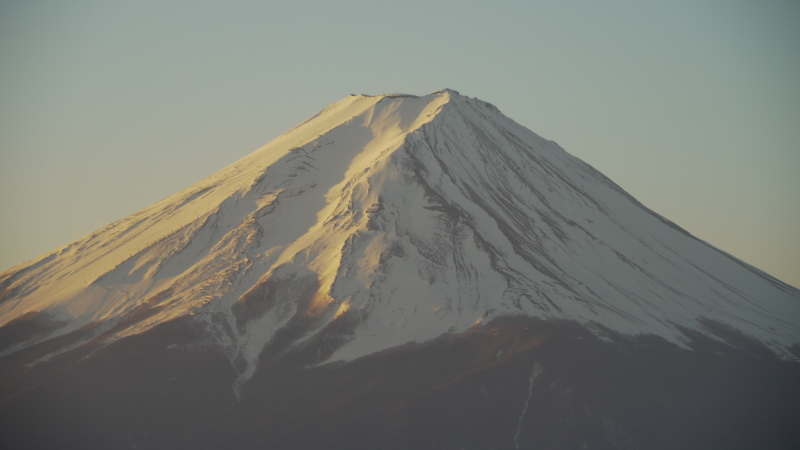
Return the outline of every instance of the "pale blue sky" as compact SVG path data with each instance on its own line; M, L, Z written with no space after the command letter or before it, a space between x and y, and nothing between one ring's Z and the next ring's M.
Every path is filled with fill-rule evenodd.
M422 95L446 87L491 102L510 117L596 167L646 205L710 243L794 286L800 286L800 43L800 2L771 0L615 1L318 1L294 2L44 1L0 1L0 271L54 249L182 189L247 154L328 105L352 93L376 94L398 92Z

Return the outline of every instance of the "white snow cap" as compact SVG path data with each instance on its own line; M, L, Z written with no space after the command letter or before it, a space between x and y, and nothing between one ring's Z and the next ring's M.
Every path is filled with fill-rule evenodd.
M800 292L695 238L642 205L595 169L505 116L492 105L445 89L420 97L401 94L346 97L236 163L174 195L64 247L0 274L0 325L39 312L58 324L51 337L91 325L112 331L108 341L141 332L167 320L190 315L205 325L232 360L243 361L250 374L264 349L282 332L296 345L323 336L335 336L338 344L328 359L350 359L412 341L426 341L445 333L457 333L502 315L522 315L575 321L595 330L609 329L622 334L653 334L686 346L688 329L719 339L720 326L750 337L783 357L794 358L789 349L800 341ZM9 349L5 353L35 343L36 339Z

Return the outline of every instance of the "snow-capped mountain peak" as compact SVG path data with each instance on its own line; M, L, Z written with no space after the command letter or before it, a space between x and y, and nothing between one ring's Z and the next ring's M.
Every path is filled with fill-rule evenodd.
M721 341L733 333L755 340L784 358L795 358L791 348L800 341L800 292L697 239L645 207L596 170L503 115L492 105L446 89L421 97L399 94L346 97L234 164L176 194L56 251L0 274L0 324L38 319L41 331L1 349L7 354L47 339L87 329L92 331L52 355L91 339L111 342L180 317L192 316L238 368L243 382L253 374L259 360L313 343L320 348L316 362L355 358L412 341L423 342L446 333L458 333L502 315L527 315L545 319L574 321L598 333L652 334L682 346L693 331Z

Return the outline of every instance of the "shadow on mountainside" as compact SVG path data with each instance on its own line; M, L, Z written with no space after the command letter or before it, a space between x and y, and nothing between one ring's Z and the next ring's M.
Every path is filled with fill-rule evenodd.
M5 448L138 448L161 449L233 448L332 449L374 448L395 449L514 449L518 448L673 449L800 448L800 365L725 345L694 351L681 349L658 338L647 337L600 340L575 323L544 322L528 318L503 318L460 334L448 334L424 344L409 344L352 361L306 367L319 342L263 362L236 402L232 386L238 375L227 358L211 344L202 326L185 317L100 348L82 346L29 368L25 355L41 355L35 347L0 359L4 385L0 408L0 447ZM24 372L24 377L6 377L11 369Z

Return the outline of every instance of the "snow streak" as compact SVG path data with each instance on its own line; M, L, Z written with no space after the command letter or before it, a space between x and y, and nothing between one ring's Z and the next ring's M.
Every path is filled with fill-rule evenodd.
M529 382L528 395L525 402L521 413L518 420L518 425L514 437L515 448L519 450L519 435L521 430L522 422L528 408L529 403L532 396L532 391L535 379L543 372L542 366L536 361L533 366L532 372L529 378Z

